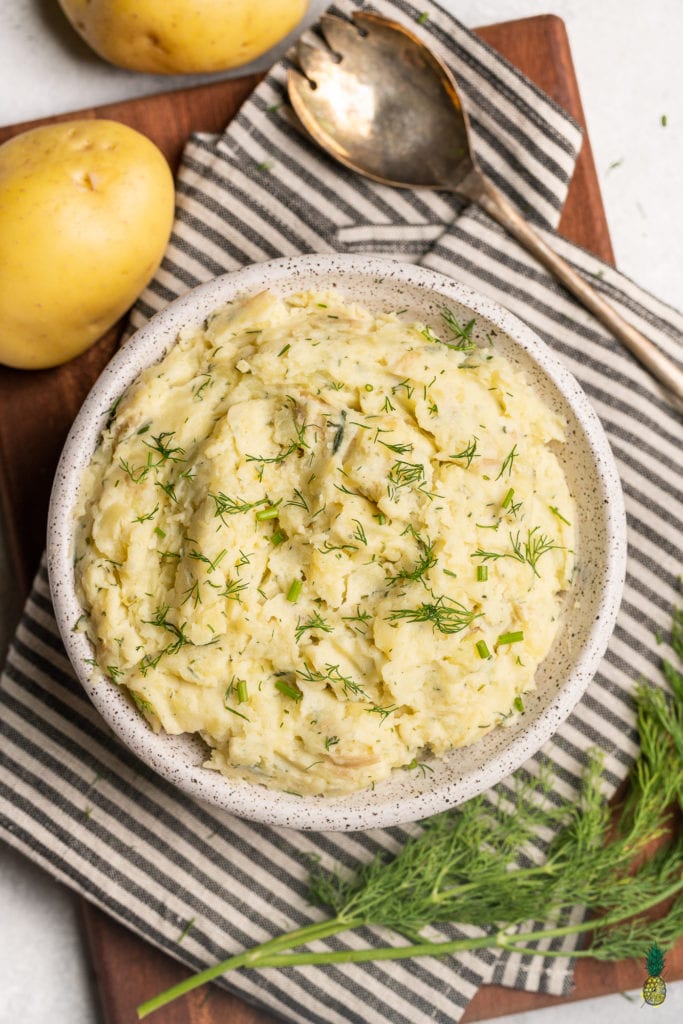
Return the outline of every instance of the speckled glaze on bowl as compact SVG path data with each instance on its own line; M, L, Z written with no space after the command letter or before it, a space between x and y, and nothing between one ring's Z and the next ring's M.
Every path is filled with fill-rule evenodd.
M359 830L417 820L464 801L495 784L536 752L566 719L594 675L614 626L625 577L626 527L622 493L614 460L600 422L576 381L525 324L487 298L437 273L384 258L331 255L313 255L280 259L217 278L173 302L140 330L109 363L87 398L66 441L53 485L48 524L48 569L56 617L70 661L94 705L125 744L158 773L183 790L247 819L296 829ZM115 401L144 368L164 357L182 328L200 324L210 311L233 299L255 293L267 287L280 295L302 290L337 289L342 296L377 311L405 310L404 319L438 325L440 308L448 304L459 318L484 320L484 329L496 331L496 348L523 371L545 402L568 420L567 441L558 452L577 506L578 566L556 639L536 676L537 690L525 696L526 711L511 727L495 730L473 745L430 760L432 773L395 771L392 777L371 789L340 797L301 797L226 778L202 766L206 751L197 737L155 735L122 690L87 663L94 655L88 637L72 628L83 612L76 593L73 562L74 510L79 483Z

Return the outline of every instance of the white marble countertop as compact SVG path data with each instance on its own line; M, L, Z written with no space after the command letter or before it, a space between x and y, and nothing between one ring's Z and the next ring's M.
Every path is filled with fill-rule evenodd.
M680 182L683 163L683 0L545 0L441 0L465 24L473 26L551 12L565 19L617 262L621 270L674 306L683 306L683 189ZM96 1024L101 1018L71 894L0 843L0 1020L31 1024ZM54 0L5 0L0 38L0 124L4 125L205 81L138 75L105 65L71 31ZM498 1024L592 1024L618 1015L621 1024L642 1024L644 1011L638 994L617 995L504 1018ZM10 581L0 595L0 644L3 649L19 612ZM658 1021L683 1020L683 981L672 985ZM327 6L323 0L311 0L309 21ZM0 574L5 582L11 579L0 545ZM273 59L273 53L253 67L262 69Z

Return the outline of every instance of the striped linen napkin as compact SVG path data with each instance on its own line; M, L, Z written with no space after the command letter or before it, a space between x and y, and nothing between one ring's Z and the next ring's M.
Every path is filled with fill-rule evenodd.
M509 308L539 333L582 384L603 422L620 467L629 521L629 563L624 602L605 658L582 702L541 753L553 764L558 794L575 797L587 746L603 748L608 791L619 786L637 751L630 693L635 679L656 679L663 652L654 637L667 631L682 564L677 540L683 518L681 422L661 387L531 258L482 212L444 194L393 190L355 176L327 158L292 125L285 98L286 66L276 65L222 136L196 135L188 143L179 177L176 229L161 270L133 313L135 327L187 288L245 264L303 252L380 252L451 275ZM307 903L305 855L318 855L325 863L353 867L380 850L395 851L418 826L342 834L299 833L250 824L191 799L149 772L113 738L76 684L58 637L43 567L38 576L11 649L0 693L0 834L56 876L149 940L196 969L322 915ZM642 330L673 357L682 357L683 317L592 256L554 234L581 140L579 127L504 60L430 0L387 0L365 5L344 0L334 10L342 16L361 6L413 25L453 66L469 108L480 161L495 182L540 228L546 238ZM241 972L226 981L240 995L297 1024L407 1024L457 1021L480 984L491 982L560 994L570 989L573 939L554 940L555 958L473 952L453 958ZM385 945L387 936L371 929L318 943L319 949ZM434 928L434 939L474 934L474 929Z

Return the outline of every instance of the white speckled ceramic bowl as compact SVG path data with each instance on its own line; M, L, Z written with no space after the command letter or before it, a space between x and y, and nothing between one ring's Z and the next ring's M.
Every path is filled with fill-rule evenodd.
M92 702L125 744L150 766L181 789L245 818L298 829L356 830L414 821L469 799L511 773L542 746L569 714L595 673L615 623L625 575L626 531L622 494L616 467L600 422L576 381L525 324L490 300L437 273L381 258L313 254L255 265L204 284L173 303L136 334L106 367L84 404L69 435L56 474L49 513L48 566L56 616L69 657ZM497 729L475 744L431 761L432 773L396 771L390 779L368 790L341 797L301 797L230 779L202 767L206 749L196 737L155 735L121 689L87 663L94 654L86 635L72 629L82 613L75 587L73 557L74 509L79 482L115 401L144 368L166 355L181 328L201 323L209 312L236 297L252 294L267 287L278 293L335 288L346 297L377 311L403 309L406 321L420 320L438 326L440 308L447 304L464 323L474 315L486 330L496 330L496 347L523 370L547 404L567 418L568 437L559 454L577 505L579 565L554 645L537 673L537 691L525 696L525 712L511 727Z

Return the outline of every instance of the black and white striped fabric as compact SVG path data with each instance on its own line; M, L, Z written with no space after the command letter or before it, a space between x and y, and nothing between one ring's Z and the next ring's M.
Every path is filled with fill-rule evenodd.
M541 335L579 379L603 421L621 469L629 522L629 564L623 607L603 664L585 697L543 753L553 764L558 794L574 796L587 746L604 749L606 786L613 790L626 773L637 749L629 693L637 678L659 679L659 660L668 650L655 639L667 632L681 569L680 530L683 519L681 420L659 385L510 238L481 212L443 194L392 190L353 175L327 159L294 126L285 101L286 65L280 64L264 81L223 135L192 137L179 175L177 224L163 267L133 313L136 326L192 285L252 262L303 252L381 252L452 275L511 309ZM52 612L45 573L41 568L12 647L0 693L0 824L4 838L153 943L196 968L323 915L307 903L306 854L349 869L381 850L395 851L415 827L347 834L301 834L253 825L191 800L148 771L112 737L76 684L60 643ZM547 239L674 359L683 354L683 317L592 256L554 235L582 136L576 125L512 67L429 0L416 7L403 0L362 5L345 0L334 9L342 16L361 6L407 22L451 63L469 107L480 160L496 182L546 234ZM560 994L571 985L571 939L565 939L558 958L470 953L454 959L243 972L226 980L242 996L297 1024L407 1024L457 1021L479 985L490 981ZM389 936L370 930L317 943L319 949L385 944ZM475 933L455 927L433 932L435 938Z

